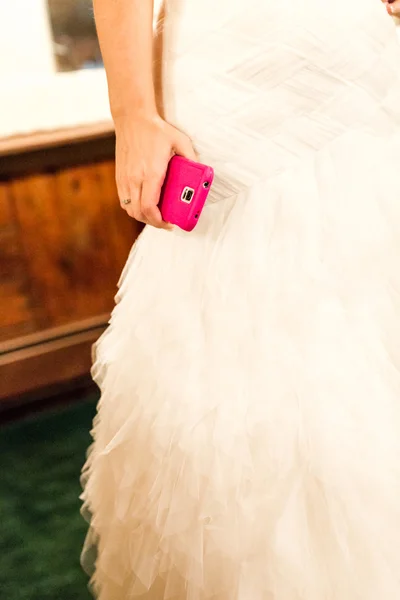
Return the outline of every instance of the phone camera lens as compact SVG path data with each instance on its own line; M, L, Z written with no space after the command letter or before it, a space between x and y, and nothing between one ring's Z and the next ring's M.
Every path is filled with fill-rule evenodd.
M206 188L210 187L209 186L209 182L207 181L203 183L203 187Z

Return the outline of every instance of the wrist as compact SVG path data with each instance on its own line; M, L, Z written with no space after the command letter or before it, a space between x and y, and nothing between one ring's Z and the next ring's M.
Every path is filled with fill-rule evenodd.
M145 98L140 98L134 97L128 98L123 101L119 100L113 102L110 98L110 107L113 120L115 124L120 121L125 121L126 119L139 118L151 118L158 114L156 100L154 94L150 94Z
M156 124L160 118L159 113L155 110L149 110L133 110L119 114L113 118L115 132L117 136L125 136L127 132L131 132L137 128L143 126L145 123L150 124Z
M158 113L157 107L155 103L143 105L137 105L133 104L128 107L111 107L111 113L114 123L123 120L127 118L147 118L156 116Z

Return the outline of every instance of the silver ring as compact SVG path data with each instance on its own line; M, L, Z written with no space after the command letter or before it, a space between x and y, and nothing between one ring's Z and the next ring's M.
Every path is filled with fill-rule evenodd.
M127 205L131 203L131 199L125 199L121 201L123 205Z

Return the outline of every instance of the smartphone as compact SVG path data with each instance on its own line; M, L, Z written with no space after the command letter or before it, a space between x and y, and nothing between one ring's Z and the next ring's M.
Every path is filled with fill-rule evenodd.
M198 163L177 155L170 159L160 197L159 207L163 220L177 226L186 231L192 231L195 227L200 217L213 181L214 172L211 167Z

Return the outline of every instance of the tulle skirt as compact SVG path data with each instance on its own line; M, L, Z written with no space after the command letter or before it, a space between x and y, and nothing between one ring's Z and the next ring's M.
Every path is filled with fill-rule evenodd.
M374 110L361 128L350 127L299 156L281 168L252 171L246 161L220 160L232 152L236 134L224 150L202 137L197 138L202 161L219 163L215 189L196 229L190 234L178 230L167 232L146 228L133 248L125 268L110 325L94 349L93 375L102 392L93 431L94 441L83 473L84 511L91 523L83 554L84 566L91 568L94 591L101 600L124 600L137 597L155 600L395 600L400 599L400 224L399 127L396 115ZM186 114L181 125L189 130L194 117ZM254 166L261 163L250 140Z

